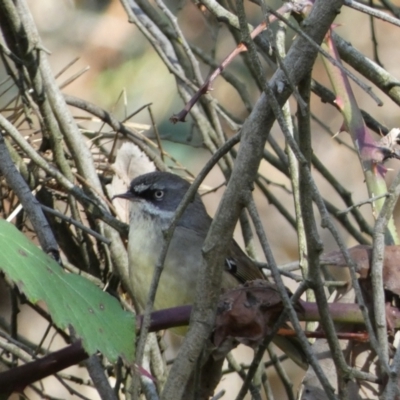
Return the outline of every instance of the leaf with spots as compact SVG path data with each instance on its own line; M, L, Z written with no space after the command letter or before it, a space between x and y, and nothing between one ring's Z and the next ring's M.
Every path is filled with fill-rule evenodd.
M112 363L120 356L128 362L132 362L134 356L135 326L134 316L130 313L123 310L117 300L81 276L64 272L60 266L27 238L11 224L4 220L0 220L0 270L4 272L8 280L16 284L31 302L44 301L55 324L62 329L72 326L77 336L81 338L86 352L91 355L98 351L102 352Z

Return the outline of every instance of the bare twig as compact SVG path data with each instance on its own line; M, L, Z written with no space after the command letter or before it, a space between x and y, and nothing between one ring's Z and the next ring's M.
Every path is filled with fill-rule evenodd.
M86 361L85 359L85 364L91 378L102 400L117 400L118 398L114 392L105 374L105 372L97 355L91 355Z
M111 243L110 239L107 238L103 236L79 222L68 216L58 211L46 206L40 203L40 207L46 212L54 215L74 225L80 229L88 233L97 239L107 244Z
M390 23L397 26L400 26L400 20L389 15L388 14L374 8L368 6L357 1L351 0L344 0L344 5L372 16L374 17Z
M302 36L313 46L317 48L320 53L336 67L340 69L343 73L351 79L370 96L373 98L377 105L382 106L383 104L382 102L372 90L372 88L368 86L357 77L357 76L342 65L336 60L326 51L314 41L305 33L303 29L298 28L287 19L281 15L271 8L267 7L269 12L276 16L279 20L283 21L291 28L297 33Z
M385 232L388 222L392 218L394 208L397 203L400 192L400 174L397 174L387 194L387 197L375 225L374 234L374 241L373 254L371 268L371 279L373 291L373 303L377 336L379 343L379 348L383 353L378 355L382 357L385 364L389 363L388 355L389 351L389 347L387 333L385 306L385 300L383 280L383 268L382 270L384 247L385 249ZM397 350L395 363L398 368L392 373L388 374L389 382L385 390L386 395L390 398L394 398L395 391L400 373L398 361L400 358L400 352Z
M357 203L347 208L342 211L340 211L340 214L345 214L351 211L355 208L357 208L363 205L367 204L371 204L375 201L379 199L384 197L388 197L390 195L387 193L385 194L373 197L363 201Z
M36 198L33 196L29 187L15 167L8 152L3 136L0 133L0 169L2 173L6 178L9 185L14 191L23 205L35 229L42 247L44 251L50 254L58 260L59 258L58 245L47 221ZM0 116L0 127L5 130L9 128L9 124L1 114Z
M376 34L375 23L374 18L371 14L369 18L370 22L370 26L372 39L373 48L374 60L379 66L383 68L383 64L381 62L379 58L378 47L378 42ZM373 5L372 0L368 0L370 1L370 5Z
M203 94L207 94L210 89L213 82L221 73L232 61L237 55L244 51L247 51L246 45L244 43L240 43L222 62L218 68L214 71L200 88L180 112L176 114L171 117L171 121L174 123L180 122L184 122L187 115ZM268 16L268 21L264 21L259 24L251 33L251 38L253 39L263 31L267 28L270 23L276 20L276 16L272 15ZM293 3L286 2L277 12L278 15L280 13L284 14L293 10Z

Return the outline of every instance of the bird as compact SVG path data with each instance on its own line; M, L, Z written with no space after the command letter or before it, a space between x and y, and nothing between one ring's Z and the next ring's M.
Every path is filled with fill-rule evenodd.
M169 226L177 208L190 186L189 182L175 174L163 171L155 171L138 176L133 179L126 193L118 194L113 198L122 198L130 201L128 252L129 272L133 291L140 310L144 311L155 267L159 259L162 249L163 233ZM202 263L202 247L212 221L199 194L197 192L187 206L177 223L171 239L165 260L153 307L157 310L193 304L198 272ZM253 260L247 256L233 238L227 250L221 289L231 289L244 282L259 279L265 279L264 275ZM304 367L304 355L301 350L299 355L292 357L296 362Z

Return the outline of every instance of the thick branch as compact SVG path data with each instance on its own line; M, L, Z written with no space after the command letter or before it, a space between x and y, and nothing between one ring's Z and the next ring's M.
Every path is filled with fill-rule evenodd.
M191 328L172 368L162 396L163 400L180 399L195 362L200 354L204 342L209 335L214 317L224 257L227 246L242 208L245 202L245 196L252 188L263 153L264 146L275 117L264 93L255 106L253 111L243 126L241 144L236 163L226 191L219 206L219 210L214 220L204 245L204 261L200 272ZM284 64L292 82L296 85L311 69L317 54L315 47L302 37L298 37L285 59ZM305 29L315 42L320 43L340 9L342 1L335 1L322 0L317 2L304 24ZM270 82L270 86L281 104L285 102L291 93L291 89L282 70L278 70ZM278 82L281 90L276 90Z

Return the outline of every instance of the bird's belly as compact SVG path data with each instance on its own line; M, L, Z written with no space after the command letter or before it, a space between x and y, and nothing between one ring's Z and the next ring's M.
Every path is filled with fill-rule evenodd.
M183 278L177 274L174 270L164 267L157 289L154 305L153 304L154 310L159 310L187 304L192 304L194 300L195 283L191 287L191 291L187 290L186 284ZM152 262L146 262L138 264L134 263L131 267L130 273L134 293L139 307L143 311L145 307L150 289L157 259ZM150 261L148 257L146 261Z
M162 274L159 283L154 304L154 309L157 310L193 303L194 299L196 281L198 268L196 262L196 257L192 249L184 247L187 252L181 253L181 257L177 258L172 256L179 245L175 234L172 240L165 260ZM135 229L136 233L129 241L129 272L135 297L139 307L143 311L146 304L155 268L160 256L163 240L161 232L156 234L152 229L143 229L145 224L139 229Z
M175 231L169 246L155 298L154 309L159 310L194 303L199 270L202 262L202 239L192 231L179 227ZM133 236L129 238L129 269L132 286L136 300L141 312L145 308L155 268L160 256L163 239L161 230L155 231L146 220L142 220L142 224L133 231ZM239 282L230 274L224 271L221 288L227 289L237 286Z

